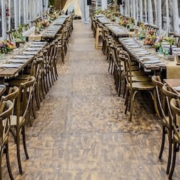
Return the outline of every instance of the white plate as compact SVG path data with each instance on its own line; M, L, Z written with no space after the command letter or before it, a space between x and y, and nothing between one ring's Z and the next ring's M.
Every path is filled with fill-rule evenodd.
M17 55L12 58L19 59L29 59L33 57L34 56L25 55L27 56L23 55Z
M0 65L0 67L5 68L20 68L18 67L22 66L22 64L4 64Z
M15 63L22 63L23 64L27 62L27 59L12 59L8 60L8 62Z
M30 55L35 55L39 52L37 51L32 52L28 51L30 52L26 51L24 52L23 53L23 54Z
M28 48L24 50L31 51L38 51L42 49L43 48Z

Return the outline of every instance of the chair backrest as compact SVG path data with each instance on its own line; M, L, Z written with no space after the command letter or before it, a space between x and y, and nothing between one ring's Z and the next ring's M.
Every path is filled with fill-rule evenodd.
M174 133L178 139L180 143L180 136L178 131L177 130L177 121L176 123L177 119L177 116L180 116L180 100L178 99L173 99L170 101L170 105L172 110L173 118L172 122Z
M18 126L19 124L18 125L19 121L19 116L22 116L24 120L28 111L29 105L31 101L32 97L32 95L34 88L36 80L35 77L31 76L28 80L27 82L23 83L21 83L20 88L20 90L18 98L17 106L21 108L21 112L19 108L17 114L18 118L17 123Z
M173 92L172 92L171 88L167 85L165 84L162 88L162 92L165 97L166 102L168 109L168 114L170 118L169 121L171 121L173 117L172 115L172 111L170 105L171 98L172 99L177 98L177 94L176 94Z
M14 100L18 97L19 93L19 88L15 86L16 87L10 87L7 95L6 96L2 96L1 101L1 102L10 100L10 101L14 102Z
M9 101L3 101L0 106L0 144L2 147L4 143L8 140L8 136L11 125L10 121L10 117L12 113L13 109L13 102Z

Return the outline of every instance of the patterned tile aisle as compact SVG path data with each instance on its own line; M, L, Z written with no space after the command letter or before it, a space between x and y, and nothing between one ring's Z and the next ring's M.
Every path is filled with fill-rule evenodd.
M41 105L41 110L37 112L37 118L34 123L33 127L27 127L28 147L30 159L26 161L22 150L22 161L24 173L21 177L18 173L14 141L10 140L10 151L13 174L16 180L164 180L168 179L165 173L167 160L166 156L168 151L167 146L162 161L157 160L160 147L161 135L161 130L158 119L153 115L152 106L147 103L148 97L142 98L138 95L133 118L133 122L128 122L128 115L124 115L124 99L117 96L114 86L114 82L112 77L108 72L108 64L105 57L100 50L95 50L93 36L89 25L82 24L80 21L75 21L73 34L70 40L68 53L64 65L60 64L58 67L59 77ZM4 158L3 161L3 180L9 179ZM177 180L180 175L180 167L178 164L173 178Z

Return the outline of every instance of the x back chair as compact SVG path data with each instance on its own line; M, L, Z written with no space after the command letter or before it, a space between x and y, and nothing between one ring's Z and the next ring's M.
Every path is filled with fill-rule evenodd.
M125 64L125 78L127 86L126 101L126 107L125 114L129 108L130 110L130 116L129 120L131 121L132 119L134 104L135 97L138 91L147 91L151 96L154 102L154 106L157 113L157 105L155 99L155 95L156 97L155 90L154 86L151 81L150 83L149 80L147 83L146 81L142 82L133 82L133 78L131 68L131 63L129 55L126 52Z
M161 120L162 124L162 139L160 151L159 155L159 159L161 159L163 154L165 143L166 133L168 136L169 146L168 161L167 166L166 173L169 174L171 162L172 148L172 112L170 107L170 103L171 99L176 98L177 96L176 94L172 92L170 88L166 85L163 84L159 76L153 76L152 79L152 81L156 89L156 95L157 99L156 99L159 109L159 116ZM165 103L167 106L167 114L166 112Z
M10 164L9 149L9 142L8 144L9 137L9 133L11 125L10 124L10 117L13 111L13 103L10 101L2 101L0 105L0 148L1 146L0 155L0 180L2 180L2 168L1 163L2 165L2 157L4 152L6 155L6 161L9 174L11 180L14 180L11 170Z
M172 109L173 118L172 122L174 135L173 133L173 155L171 168L169 176L169 179L173 179L172 178L174 172L176 161L176 155L179 150L180 144L180 137L179 126L177 122L177 117L180 117L180 100L178 99L172 99L170 102L171 109Z
M32 77L23 83L20 84L19 88L19 92L16 103L15 102L16 107L15 111L11 117L11 126L12 132L14 128L15 130L16 131L12 134L15 134L17 150L17 157L19 169L19 171L21 174L23 173L22 168L21 162L20 147L20 137L22 133L23 144L24 150L26 157L26 159L29 159L29 156L27 151L26 142L26 137L25 128L27 116L28 111L31 109L30 106L32 98L32 95L35 84L35 77L32 76ZM6 98L8 98L7 96Z
M119 61L120 61L122 66L121 67L121 71L125 73L127 70L127 65L125 65L125 61L126 62L128 58L129 60L129 64L131 68L131 76L132 82L151 82L151 78L147 76L148 75L143 72L143 70L142 72L133 60L132 62L129 55L126 51L120 50L119 53ZM124 94L128 92L126 90L127 86L127 82L125 79L124 88L124 93L123 97L126 95Z

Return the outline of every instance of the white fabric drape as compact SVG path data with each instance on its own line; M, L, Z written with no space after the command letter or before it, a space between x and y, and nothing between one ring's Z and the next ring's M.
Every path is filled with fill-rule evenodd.
M82 16L82 14L79 2L78 0L67 0L67 1L63 9L64 12L66 12L68 8L69 8L72 3L74 3L74 11L75 15L80 16Z

